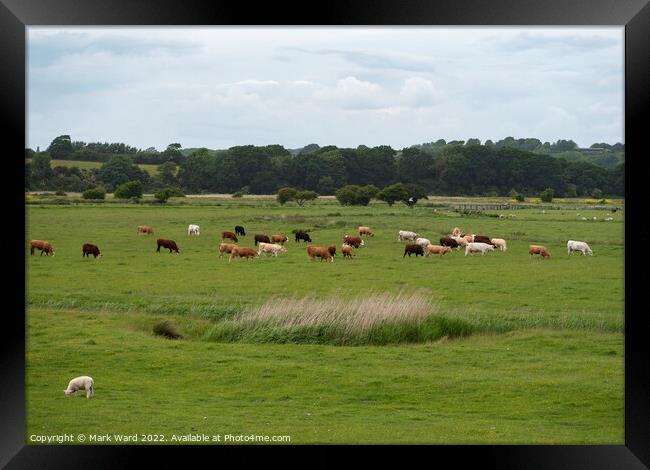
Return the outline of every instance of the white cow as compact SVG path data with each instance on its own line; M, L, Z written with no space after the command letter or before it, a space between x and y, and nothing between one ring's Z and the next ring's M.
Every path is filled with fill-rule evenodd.
M507 249L507 245L505 240L504 239L496 238L491 238L491 243L502 251L506 251Z
M259 256L262 252L266 253L270 253L277 257L278 253L287 251L287 248L281 245L262 242L260 242L258 246L258 254Z
M418 238L418 234L414 232L410 231L404 231L400 230L399 233L398 241L409 240L414 240Z
M572 254L575 251L581 251L583 255L589 254L593 256L593 253L587 242L570 240L567 242L567 248L568 254Z
M200 229L199 225L191 224L188 227L188 236L193 235L193 234L199 236L200 234Z
M94 395L94 387L93 389L94 382L92 378L88 376L81 376L75 378L70 381L67 388L64 392L66 396L70 396L79 390L84 389L86 392L86 397L89 398Z
M481 252L483 256L487 251L494 251L495 247L489 244L477 242L471 242L466 245L465 255L466 257L468 253Z
M418 238L415 240L415 244L420 245L425 249L427 248L427 246L431 244L430 240L429 240L425 238Z

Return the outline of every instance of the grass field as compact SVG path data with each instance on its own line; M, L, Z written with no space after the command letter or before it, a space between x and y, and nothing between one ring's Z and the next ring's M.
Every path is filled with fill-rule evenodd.
M77 167L83 169L100 168L103 164L103 162L88 161L68 160L63 160L51 159L51 167L53 168L57 166L68 167ZM152 176L157 174L157 165L153 164L137 164L137 166L146 171Z
M623 444L623 407L624 214L569 205L559 210L524 209L500 212L508 217L466 216L424 203L414 208L378 204L353 209L326 200L307 207L281 207L271 200L184 200L182 205L27 205L28 238L51 240L57 256L27 256L27 434L85 433L89 422L97 433L163 433L169 443L171 434L208 433L291 435L291 442L552 443ZM428 334L418 336L382 326L381 345L339 339L318 330L260 325L243 320L271 298L312 296L317 303L382 294L414 293L431 301L429 319L415 326ZM219 233L240 224L248 230L239 244L253 247L253 236L308 229L315 244L340 246L342 237L359 225L370 225L376 231L351 261L337 257L334 263L308 262L304 244L289 240L287 253L248 261L218 258ZM439 258L402 258L404 244L397 241L397 230L414 230L434 242L455 227L508 240L508 251L465 257L461 251ZM95 377L95 398L66 398L62 392L70 378L84 373ZM154 323L167 318L185 335L183 340L168 340L152 335ZM588 240L595 256L566 255L566 239ZM157 237L176 239L181 254L155 253ZM549 260L531 259L526 250L530 243L545 244L553 255ZM99 244L103 258L81 259L81 243ZM156 236L136 236L137 224L154 226ZM187 237L189 223L201 225L201 237Z

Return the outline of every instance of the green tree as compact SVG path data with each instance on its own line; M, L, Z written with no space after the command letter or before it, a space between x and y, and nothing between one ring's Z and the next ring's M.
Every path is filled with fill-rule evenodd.
M336 191L335 196L341 205L368 205L371 199L377 195L379 191L374 185L358 186L360 185L346 185Z
M179 189L167 187L155 193L154 196L157 202L163 204L167 202L169 198L179 195Z
M318 185L319 193L325 195L333 195L336 190L336 185L333 178L330 176L325 176L320 179Z
M141 198L143 191L142 183L139 181L131 181L121 184L115 189L114 196L115 198L122 199Z
M158 166L158 175L161 181L164 185L171 186L176 186L178 183L178 179L176 178L177 166L175 162L171 161L168 161Z
M53 159L65 159L73 152L73 148L70 136L68 135L62 135L55 138L51 143L47 150Z
M408 198L406 189L402 183L396 183L382 189L377 195L377 199L385 202L391 207L395 202L400 201L407 200Z
M125 155L114 155L106 162L102 166L99 170L98 175L99 179L103 182L104 186L110 191L122 184L131 181L138 181L144 184L150 182L150 177L147 173L132 162L131 158Z
M313 191L299 191L294 194L294 199L299 206L303 206L307 201L311 201L317 199L318 195L319 194Z
M45 152L42 152L35 154L31 161L31 186L35 189L45 189L54 176L51 166L51 158L49 154Z
M548 203L552 202L554 194L554 189L549 187L540 193L540 197L543 202L547 202Z
M286 202L293 201L298 191L294 188L290 187L283 187L278 190L276 200L283 206Z

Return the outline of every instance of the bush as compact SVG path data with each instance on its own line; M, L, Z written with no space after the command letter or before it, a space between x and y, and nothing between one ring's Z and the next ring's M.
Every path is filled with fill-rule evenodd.
M554 190L551 188L546 188L545 190L540 193L540 198L542 202L546 202L548 203L552 202L554 194Z
M370 200L376 197L379 193L378 188L373 185L360 186L358 185L347 185L338 189L335 194L337 199L341 205L361 205L365 206L369 204Z
M524 202L525 200L525 196L521 193L517 193L517 196L516 194L515 199L519 202Z
M114 197L120 199L138 199L142 197L143 190L141 181L129 181L129 182L119 185L116 189L114 193Z
M62 190L60 189L55 192L55 195L60 196L64 196L68 195Z
M284 187L279 189L277 195L277 200L282 206L287 202L292 201L298 191L294 188L290 187Z
M84 199L95 200L101 200L105 199L105 194L106 194L104 190L100 188L92 188L87 190L82 193L82 198Z
M170 197L178 197L180 194L180 197L184 197L184 195L179 189L175 188L168 187L161 190L154 194L156 200L161 203L166 203Z
M305 202L314 200L318 198L318 193L317 193L313 191L298 191L294 196L294 200L296 201L299 206L303 206Z
M167 320L162 320L154 325L153 329L153 333L158 336L162 336L171 339L181 339L182 336L171 323Z
M243 196L243 192L239 191L238 191L232 194L233 199L234 198L242 198Z

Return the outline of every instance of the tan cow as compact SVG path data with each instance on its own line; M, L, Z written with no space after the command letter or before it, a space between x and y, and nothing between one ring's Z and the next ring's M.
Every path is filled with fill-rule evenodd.
M137 230L137 234L143 233L144 234L149 234L153 235L154 233L154 231L152 227L144 225L140 225L142 226L138 226Z
M250 259L254 258L259 256L258 252L252 248L236 246L232 248L229 260L230 263L234 257L240 257Z
M450 251L452 251L450 247L446 246L436 245L429 244L426 249L425 254L426 258L427 257L432 254L438 254L441 258L444 254L452 252Z
M41 252L40 254L46 253L47 256L52 255L50 256L55 256L55 252L50 242L42 240L31 240L30 245L30 254L33 255L35 249L39 249Z
M334 258L330 255L329 251L325 248L313 245L309 245L307 248L307 252L309 257L312 261L316 258L320 258L322 262L323 260L333 262Z
M462 233L462 232L459 227L455 227L452 232L452 237L460 237Z
M270 243L260 242L258 245L258 255L261 255L261 253L270 253L277 257L278 253L285 252L287 251L286 247L279 244L274 244Z
M362 226L358 227L359 236L366 235L371 236L369 237L374 237L374 234L370 228L365 226Z
M529 248L529 253L531 257L536 254L537 254L544 258L547 258L551 256L546 247L539 245L530 245Z
M500 250L502 251L506 251L507 249L507 245L505 240L504 239L496 238L491 238L491 243Z
M220 253L220 257L223 257L223 254L226 253L230 254L231 253L233 248L237 246L236 244L225 243L221 243L219 249Z
M346 244L343 244L341 250L343 254L344 260L347 256L347 258L352 259L354 255L354 254L353 250L351 246Z
M288 239L288 237L284 235L280 234L274 234L276 235L272 235L271 240L272 243L279 244L283 245Z
M469 243L475 242L474 241L474 234L467 234L462 237Z
M460 250L460 248L465 246L469 243L468 242L464 237L456 236L451 236L450 238L454 240L458 243L458 248L456 249Z

